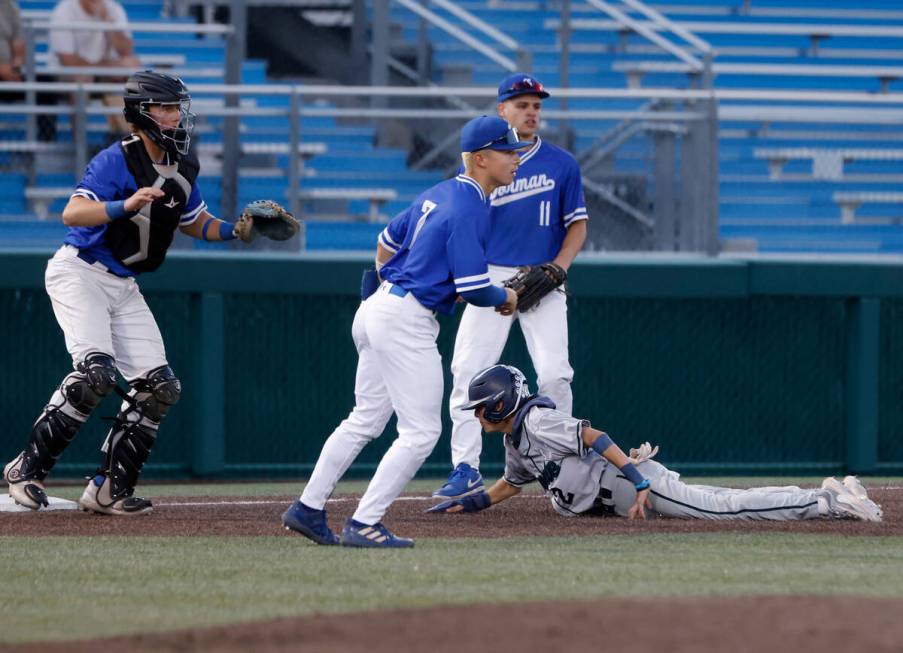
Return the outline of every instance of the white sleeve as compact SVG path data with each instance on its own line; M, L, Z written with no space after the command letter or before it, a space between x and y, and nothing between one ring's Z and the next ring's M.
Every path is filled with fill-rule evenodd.
M132 35L128 28L128 20L126 12L122 5L117 2L111 2L109 6L112 23L117 26L123 28L123 33L131 39Z
M15 2L11 2L9 6L11 13L10 19L11 23L10 27L11 31L10 38L12 40L18 40L23 38L23 31L21 15L19 8Z
M52 53L57 54L74 54L76 50L75 33L71 30L52 29L49 35L49 48ZM51 14L49 23L58 24L71 23L74 19L68 6L65 2L61 2L54 9Z
M587 454L587 448L582 439L583 428L586 422L551 408L534 408L526 418L526 426L532 436L538 439L551 450L561 455L576 455L581 457Z

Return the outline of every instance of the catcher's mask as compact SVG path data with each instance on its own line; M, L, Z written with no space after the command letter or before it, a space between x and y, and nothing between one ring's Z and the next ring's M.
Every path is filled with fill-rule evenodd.
M151 71L142 71L134 74L127 80L123 96L124 104L123 114L127 121L144 131L152 141L166 152L173 162L188 152L196 115L190 111L191 96L181 79ZM173 128L160 124L151 114L149 109L153 105L179 105L180 119L178 125Z
M471 381L468 388L468 403L462 406L462 410L474 410L480 407L484 407L483 417L490 422L498 423L504 420L516 412L526 398L531 397L525 376L520 370L512 366L499 364L488 368L477 374Z

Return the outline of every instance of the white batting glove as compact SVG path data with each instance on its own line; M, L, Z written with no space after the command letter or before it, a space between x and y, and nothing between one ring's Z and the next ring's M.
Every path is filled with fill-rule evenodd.
M631 448L629 452L629 458L635 465L652 459L659 452L659 447L657 444L654 448L648 441L641 444L639 448Z

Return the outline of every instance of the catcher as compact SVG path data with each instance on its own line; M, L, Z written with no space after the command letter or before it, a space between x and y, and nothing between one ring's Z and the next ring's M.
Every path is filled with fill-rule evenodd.
M195 116L190 111L191 97L180 79L146 70L130 76L124 91L124 115L133 133L94 156L63 211L63 221L68 228L64 243L47 264L46 287L75 369L62 380L34 423L24 448L3 469L12 500L35 511L48 504L43 482L58 459L102 399L115 391L124 400L101 450L101 462L78 501L82 510L114 515L138 515L152 510L151 502L133 495L139 474L154 445L160 424L180 396L181 383L169 366L161 334L135 280L140 273L153 272L163 263L176 229L189 236L207 241L250 240L258 233L277 239L291 238L299 229L298 221L272 201L252 202L235 224L212 217L196 183L200 165L189 149ZM130 386L128 393L116 384L120 373Z
M523 374L513 366L497 365L480 372L469 384L467 410L474 410L485 433L503 433L506 456L504 476L486 491L439 503L426 512L477 512L517 495L526 484L539 480L557 513L565 516L598 513L645 519L647 509L660 516L686 519L791 521L823 517L850 518L877 522L882 520L882 508L868 498L866 490L854 476L847 476L842 483L829 476L818 489L802 489L794 486L739 489L683 484L678 475L652 459L659 449L646 443L626 456L607 434L591 427L589 423L560 412L549 398L530 394Z

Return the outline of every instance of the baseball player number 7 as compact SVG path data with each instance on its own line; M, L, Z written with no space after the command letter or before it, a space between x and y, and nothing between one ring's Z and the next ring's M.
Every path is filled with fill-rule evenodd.
M433 210L437 208L437 204L429 200L425 200L423 203L421 208L422 214L416 225L414 234L410 246L412 247L425 223L426 219Z

